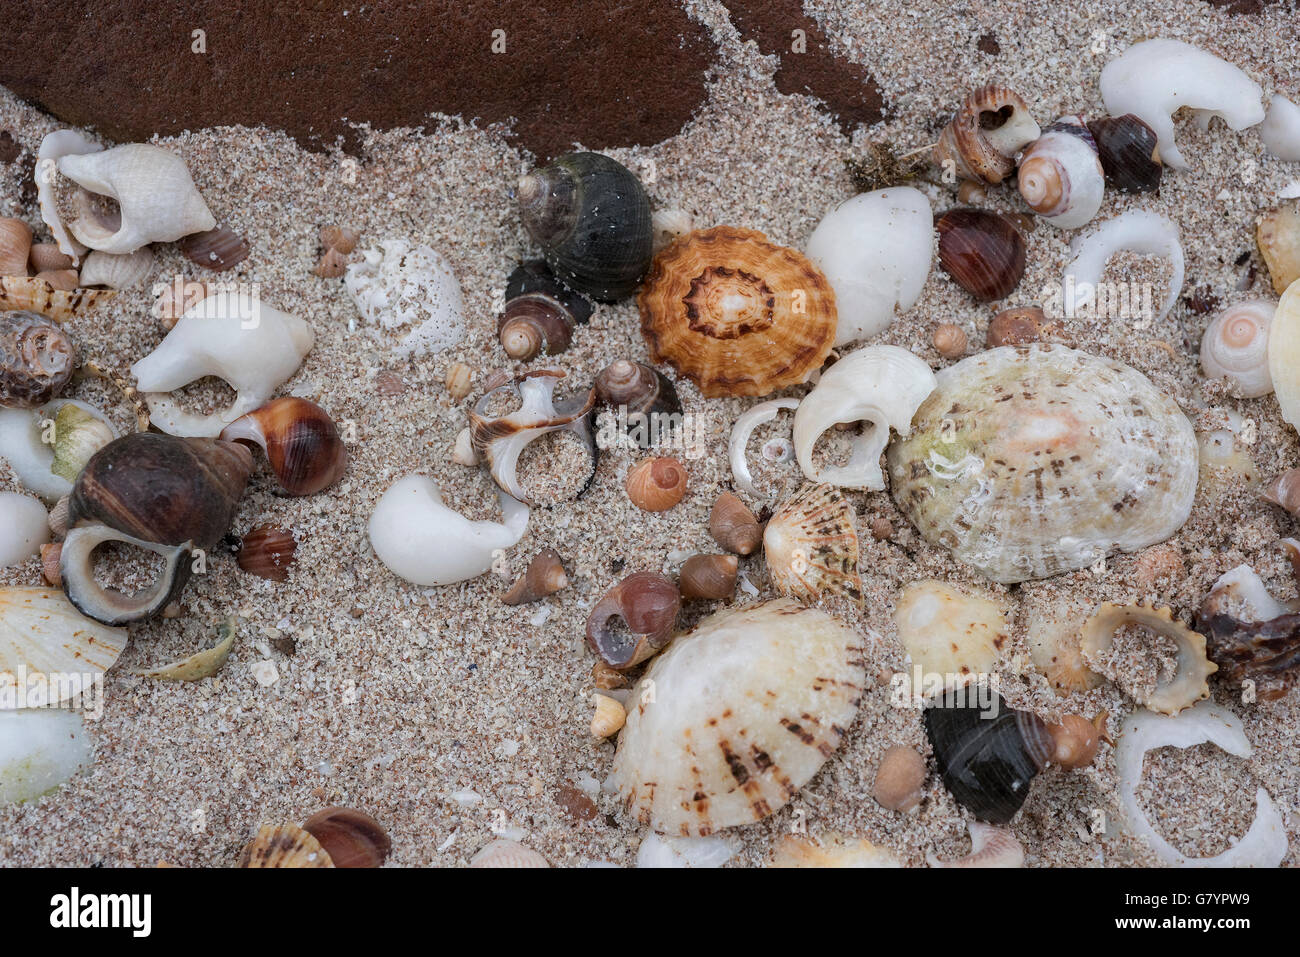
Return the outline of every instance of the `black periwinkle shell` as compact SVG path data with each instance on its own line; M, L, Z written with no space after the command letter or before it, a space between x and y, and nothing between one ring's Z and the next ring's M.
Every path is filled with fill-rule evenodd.
M1157 147L1158 137L1150 126L1133 114L1126 114L1119 117L1103 117L1087 124L1096 144L1107 183L1121 192L1144 192L1158 189L1163 169Z
M1032 713L1013 710L997 695L997 715L974 704L974 691L957 689L947 691L925 711L926 728L945 786L957 801L978 819L996 824L1005 824L1012 819L1027 797L1032 779L1046 764L1053 752L1052 740L1044 722Z

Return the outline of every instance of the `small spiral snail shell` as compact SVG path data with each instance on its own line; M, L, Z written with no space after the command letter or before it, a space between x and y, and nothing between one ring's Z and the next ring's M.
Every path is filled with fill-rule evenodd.
M556 279L544 261L535 260L521 265L512 272L507 282L505 308L498 325L498 336L507 355L518 361L527 361L542 353L553 354L563 352L568 348L574 326L588 322L594 307L585 296L572 290Z
M688 478L687 470L677 459L669 457L656 457L642 462L629 471L625 483L625 488L629 498L637 507L650 512L666 511L679 503L685 494Z
M664 647L671 638L681 600L677 586L662 574L638 571L626 577L606 593L591 610L587 620L586 633L589 646L608 666L619 670L628 669L652 656ZM610 623L617 619L622 621L623 627L612 627Z
M944 168L946 160L953 163L958 180L976 180L994 184L1001 182L1014 170L1016 154L1040 136L1040 128L1031 115L1027 103L1011 89L994 83L976 89L966 99L941 135L933 154L936 165Z
M734 595L738 574L738 557L733 554L698 554L690 557L683 564L679 573L679 589L683 599L726 599Z
M1100 208L1104 191L1104 174L1093 139L1081 117L1067 116L1046 128L1041 136L1026 148L1021 159L1018 174L1018 189L1027 204L1048 222L1062 229L1078 228L1091 220Z
M1158 147L1158 137L1151 127L1132 113L1116 117L1102 117L1087 124L1094 139L1106 180L1112 187L1121 192L1144 192L1158 190L1163 170Z
M718 498L710 511L709 526L710 534L722 547L735 554L748 555L754 552L762 541L763 529L753 512L734 493L724 492Z
M960 286L981 302L1004 298L1017 286L1025 270L1027 255L1025 241L1019 229L1008 218L990 211L960 207L945 212L936 220L940 265Z
M246 442L260 447L266 455L281 487L291 495L310 495L329 487L341 477L347 466L347 449L332 418L316 403L297 397L286 397L275 400L237 419L222 431L221 438L233 442Z
M1208 327L1201 341L1200 358L1203 371L1208 378L1227 377L1245 398L1263 397L1274 390L1268 360L1269 331L1275 309L1274 304L1261 300L1251 300L1230 306L1219 313Z
M525 572L502 597L503 604L512 606L539 600L566 587L569 581L559 554L552 548L545 548L531 560Z
M657 370L647 364L627 359L620 359L610 364L597 375L595 385L597 397L603 403L612 407L625 406L629 414L640 413L648 415L659 414L677 415L681 413L681 405L675 387L669 379Z
M70 380L76 365L76 350L71 338L57 323L33 312L20 311L0 314L0 406L33 408L56 398Z
M522 178L516 190L523 222L530 236L542 247L547 262L560 282L599 301L614 301L632 294L650 266L653 242L652 217L648 197L636 176L619 162L598 153L582 152L562 155L544 167L534 170Z

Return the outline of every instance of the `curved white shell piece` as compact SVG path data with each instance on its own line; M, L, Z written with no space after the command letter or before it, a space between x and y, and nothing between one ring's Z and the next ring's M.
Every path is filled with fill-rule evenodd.
M1260 138L1268 151L1278 158L1288 161L1300 161L1300 106L1279 94L1275 94L1271 99L1264 119L1259 128Z
M84 154L101 151L104 147L87 139L74 130L58 130L46 135L39 146L34 174L38 192L38 200L42 219L50 231L60 251L72 258L75 266L88 248L75 239L62 222L58 212L55 185L59 160L64 156Z
M729 438L728 451L730 464L736 486L756 498L763 498L754 485L746 454L749 438L757 427L774 419L781 410L795 409L799 404L799 400L792 398L781 398L762 402L752 407L737 418Z
M108 425L114 437L118 437L118 431L99 409L79 400L56 399L36 409L0 408L0 457L7 461L24 488L51 504L71 492L72 482L50 471L54 461L54 445L44 439L60 408L71 403Z
M733 856L734 851L726 841L718 837L663 837L651 831L642 841L636 857L636 868L720 868Z
M22 563L39 553L40 546L49 542L50 532L46 510L40 501L27 495L11 492L0 492L0 568Z
M1175 144L1172 115L1183 106L1196 111L1204 124L1213 116L1221 117L1232 130L1241 130L1259 123L1265 118L1261 87L1236 66L1185 42L1163 38L1155 38L1137 43L1103 68L1100 78L1100 88L1107 112L1114 116L1132 113L1147 123L1157 135L1159 152L1163 163L1175 169L1186 169L1188 165Z
M1066 319L1089 314L1089 310L1117 310L1116 304L1128 299L1130 312L1136 312L1135 295L1127 295L1128 290L1120 290L1120 296L1107 295L1105 303L1098 294L1098 287L1107 262L1111 256L1122 250L1168 258L1173 267L1169 290L1154 319L1164 319L1176 303L1184 279L1184 257L1177 226L1165 216L1135 209L1105 221L1088 233L1075 237L1071 243L1072 258L1065 268L1063 284L1063 306ZM1132 318L1123 316L1110 316L1114 318Z
M120 255L131 253L152 242L169 242L216 227L216 221L195 185L185 160L170 151L150 144L125 144L96 152L65 155L58 160L58 171L82 187L74 201L77 217L67 225L77 240L89 248ZM113 198L120 209L120 225L103 221L94 209L87 192Z
M877 335L893 321L897 310L908 310L919 297L931 267L933 239L933 216L928 198L912 187L892 187L852 197L827 213L811 235L804 250L807 256L824 274L834 290L838 317L835 346Z
M268 402L275 390L294 374L314 342L314 332L305 320L263 304L260 299L247 293L221 291L202 299L185 312L157 349L130 367L151 411L151 422L164 432L177 436L217 437L227 424ZM235 400L227 409L206 415L185 411L167 394L208 376L219 377L238 393Z
M33 708L16 710L0 710L0 804L30 800L60 786L92 760L92 747L85 734L83 718L74 712L49 708Z
M460 286L447 260L427 245L413 247L402 239L384 239L376 249L363 250L363 262L350 264L345 272L344 283L358 310L366 321L386 329L404 329L414 326L398 346L398 353L409 356L439 352L460 341L464 335L464 302Z
M824 372L816 388L803 399L795 414L793 433L796 458L808 480L845 487L884 490L885 482L879 459L890 439L890 429L904 436L909 433L913 414L936 386L936 377L925 362L907 350L894 346L869 346L845 356ZM848 465L815 469L812 452L819 437L838 423L864 422L869 425L855 441Z
M1231 754L1244 758L1251 756L1252 748L1244 733L1241 721L1230 711L1210 701L1204 701L1176 716L1159 715L1144 709L1135 710L1123 722L1116 750L1116 757L1121 805L1131 829L1146 840L1165 864L1182 867L1277 867L1284 857L1288 847L1285 826L1268 793L1261 786L1256 793L1256 817L1246 835L1232 847L1220 854L1205 858L1189 857L1181 853L1157 832L1141 810L1136 793L1142 776L1143 758L1148 751L1163 747L1189 748L1209 741Z
M369 522L369 537L376 556L399 577L418 585L444 585L472 579L491 569L496 552L512 547L523 537L530 516L528 507L501 490L498 494L504 522L471 521L443 503L438 483L426 476L412 475L398 480L380 499Z

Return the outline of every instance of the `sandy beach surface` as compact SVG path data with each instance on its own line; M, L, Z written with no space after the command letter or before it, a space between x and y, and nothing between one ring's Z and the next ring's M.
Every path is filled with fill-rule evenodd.
M392 836L391 866L459 866L499 833L537 849L553 866L632 862L645 833L600 786L610 771L615 743L590 737L593 659L582 636L588 609L629 570L674 571L687 554L717 551L706 527L710 505L731 483L726 437L750 399L705 400L690 382L677 383L684 407L707 425L704 455L686 460L690 487L680 506L654 515L631 506L622 479L641 454L603 453L593 485L577 502L533 510L527 533L501 570L458 585L425 589L399 580L372 554L365 527L379 497L401 475L433 475L450 503L476 518L496 514L487 474L451 462L452 446L481 383L510 364L496 339L494 302L515 262L536 254L520 222L511 190L532 163L495 130L446 119L427 130L368 133L359 156L306 152L277 131L221 127L157 140L184 157L216 218L248 238L252 255L222 280L256 283L264 301L308 320L316 343L283 393L310 397L356 430L345 479L316 497L284 497L261 461L233 522L236 535L264 522L292 529L301 543L287 583L246 575L221 551L182 596L183 615L133 626L130 647L107 677L105 715L90 726L95 763L53 795L0 810L0 864L231 866L259 824L300 821L327 804L360 807L381 821ZM1280 6L1235 18L1195 0L1082 3L813 0L808 6L845 56L869 66L893 111L885 122L847 138L812 100L775 91L772 60L740 40L717 3L693 0L690 11L716 32L722 54L708 105L681 134L653 147L608 151L643 177L654 207L687 209L699 226L727 224L760 230L775 242L801 248L822 216L855 191L844 161L865 155L868 140L902 152L932 143L970 87L995 78L1020 91L1041 124L1067 113L1103 114L1097 76L1105 63L1141 38L1185 39L1238 65L1269 91L1300 98L1300 20ZM1300 441L1271 396L1244 400L1202 376L1196 351L1217 304L1274 295L1254 240L1254 219L1300 171L1265 154L1256 130L1234 133L1216 121L1204 132L1180 118L1177 137L1192 169L1166 175L1158 194L1106 196L1099 220L1129 209L1155 209L1180 226L1187 276L1173 313L1146 330L1122 320L1075 320L1065 332L1080 348L1130 364L1177 401L1200 432L1225 428L1232 412L1255 423L1255 442L1238 447L1250 469L1206 472L1189 522L1163 547L1177 573L1154 584L1139 572L1144 553L1112 557L1101 575L1088 570L1011 588L995 585L922 540L886 493L849 493L862 535L864 607L835 609L873 640L869 675L906 668L892 612L906 583L934 577L1004 603L1014 633L998 664L1006 701L1045 717L1109 712L1111 734L1136 704L1115 682L1060 698L1030 662L1024 624L1032 602L1156 602L1187 623L1217 577L1249 562L1281 600L1297 593L1277 538L1295 534L1295 519L1259 498L1259 481L1300 464ZM763 866L797 819L814 835L862 837L911 866L967 852L967 815L945 790L931 760L922 804L907 815L883 809L869 793L882 752L901 743L931 757L920 712L892 706L886 685L870 687L844 743L791 804L759 823L725 832L736 866ZM1160 833L1184 854L1218 854L1248 831L1259 785L1271 794L1286 824L1294 864L1300 835L1300 747L1296 696L1249 704L1212 678L1213 698L1239 715L1255 753L1242 760L1209 745L1149 753L1139 799ZM447 352L408 361L397 355L398 333L366 325L339 280L315 277L319 228L332 223L359 229L361 251L389 238L429 244L451 262L465 296L467 336ZM1106 743L1092 768L1041 773L1012 827L1031 866L1125 866L1157 863L1151 849L1118 826L1114 749ZM74 326L85 357L122 373L164 337L148 286L120 294ZM940 369L930 335L938 322L958 323L978 350L995 309L975 302L935 265L919 301L873 341L903 346ZM581 385L618 357L646 358L634 300L601 306L567 351L547 361ZM214 623L238 615L235 652L217 677L192 684L155 682L127 672L176 659L210 642ZM563 557L571 586L537 604L506 607L499 597L531 556L549 545ZM1029 304L1061 273L1071 236L1042 223L1029 236L1028 271L1005 305ZM0 89L0 127L31 152L58 123ZM45 235L14 166L0 166L0 215L20 216ZM70 394L107 408L121 429L132 427L132 411L106 383L85 379ZM760 511L800 484L792 463L759 471ZM168 244L158 248L153 281L210 278ZM459 360L475 370L475 391L458 403L448 395L443 376ZM775 597L760 554L740 564L759 596ZM39 561L0 571L0 585L39 584ZM989 189L988 208L1026 212L1014 189ZM957 202L948 187L921 181L937 212ZM1162 275L1157 262L1123 260L1124 277ZM786 416L757 431L752 449L790 425ZM251 666L270 659L279 679L259 685ZM401 377L400 395L381 394L380 373ZM715 603L688 604L681 623L698 621ZM884 518L893 533L879 541L868 530ZM0 463L0 491L21 487Z

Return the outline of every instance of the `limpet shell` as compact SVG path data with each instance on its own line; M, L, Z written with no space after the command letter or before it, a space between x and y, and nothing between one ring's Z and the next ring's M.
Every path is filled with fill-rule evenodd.
M1176 674L1167 680L1158 680L1155 693L1138 702L1152 711L1172 716L1209 696L1208 677L1218 670L1218 666L1208 660L1205 637L1174 620L1168 607L1159 609L1142 605L1123 606L1104 602L1082 628L1081 649L1085 661L1093 661L1110 648L1117 632L1127 626L1138 626L1156 634L1170 638L1178 645Z
M820 270L798 251L770 243L760 231L720 226L688 234L656 256L638 299L642 328L653 362L669 362L681 375L693 380L705 396L760 396L806 381L825 360L836 337L837 317L834 292Z
M916 412L911 435L895 440L887 453L894 499L928 542L944 547L994 581L1010 584L1085 568L1114 550L1130 552L1170 537L1190 515L1198 474L1198 451L1192 426L1173 400L1159 392L1143 374L1121 363L1065 347L1038 345L997 348L968 358L938 373L938 387Z
M633 816L664 834L700 836L763 819L787 803L835 751L856 713L865 680L863 640L832 616L786 598L711 615L658 656L632 694L610 781Z
M894 614L900 640L913 664L927 674L968 676L993 672L999 651L1009 639L1009 629L1001 607L988 599L967 594L939 580L913 581L903 589L896 602Z
M858 568L859 550L852 506L834 486L809 484L780 506L768 523L763 538L765 558L773 584L782 594L815 603L823 594L842 595L861 601L862 586Z

